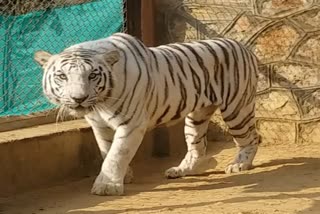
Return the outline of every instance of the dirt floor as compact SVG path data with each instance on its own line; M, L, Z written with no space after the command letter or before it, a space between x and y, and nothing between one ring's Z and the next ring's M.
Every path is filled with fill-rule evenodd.
M235 150L232 144L219 143L215 142L210 154L215 154L215 159L210 160L210 167L214 167L217 160L218 165L200 176L193 176L181 179L167 180L162 176L165 169L179 160L168 158L149 160L144 163L134 163L135 177L135 182L126 186L126 196L110 197L93 196L89 193L94 178L87 178L82 180L51 188L23 194L14 197L1 199L0 206L0 213L7 214L32 214L93 213L117 214L124 213L182 213L247 214L266 214L275 213L279 214L304 213L320 214L320 145L293 145L261 146L255 161L255 168L251 171L238 174L226 175L223 171L224 166L232 159Z

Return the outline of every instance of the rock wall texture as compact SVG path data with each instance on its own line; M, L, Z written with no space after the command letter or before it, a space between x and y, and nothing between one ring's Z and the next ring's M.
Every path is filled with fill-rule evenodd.
M320 0L314 0L180 0L158 0L158 9L157 24L160 36L156 39L159 43L178 42L209 38L220 36L236 39L249 47L258 56L262 63L261 67L256 110L258 119L257 124L264 143L320 143ZM214 117L213 121L217 122L219 117Z

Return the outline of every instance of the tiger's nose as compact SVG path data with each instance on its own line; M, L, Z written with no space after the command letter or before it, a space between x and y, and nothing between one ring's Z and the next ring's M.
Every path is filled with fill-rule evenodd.
M76 102L76 103L80 104L88 98L88 94L87 96L77 97L72 97L70 98Z

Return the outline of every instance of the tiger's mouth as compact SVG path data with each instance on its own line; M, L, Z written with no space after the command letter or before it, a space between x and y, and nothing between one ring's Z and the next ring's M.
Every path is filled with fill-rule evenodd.
M84 116L89 113L93 111L93 107L91 106L87 107L84 107L80 105L78 106L67 106L68 110L68 113L72 116L79 117L79 118Z
M89 108L85 107L84 107L80 105L75 107L69 107L72 109L76 111L83 111Z
M81 104L77 104L79 105L66 105L66 107L75 111L79 111L90 110L90 112L93 108L93 105L90 105L86 106L85 104L85 106Z

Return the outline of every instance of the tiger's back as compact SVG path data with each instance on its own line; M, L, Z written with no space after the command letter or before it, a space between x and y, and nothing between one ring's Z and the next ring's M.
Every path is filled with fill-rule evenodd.
M155 81L154 87L151 91L152 95L152 102L147 106L151 115L152 124L159 124L185 117L189 113L202 108L213 105L221 107L221 111L234 111L244 93L255 95L257 82L258 64L256 57L242 45L235 41L227 39L218 39L214 40L206 40L189 43L172 44L160 46L155 48L150 48L149 60L152 64L150 73ZM151 112L155 108L152 104L156 106L157 112Z

